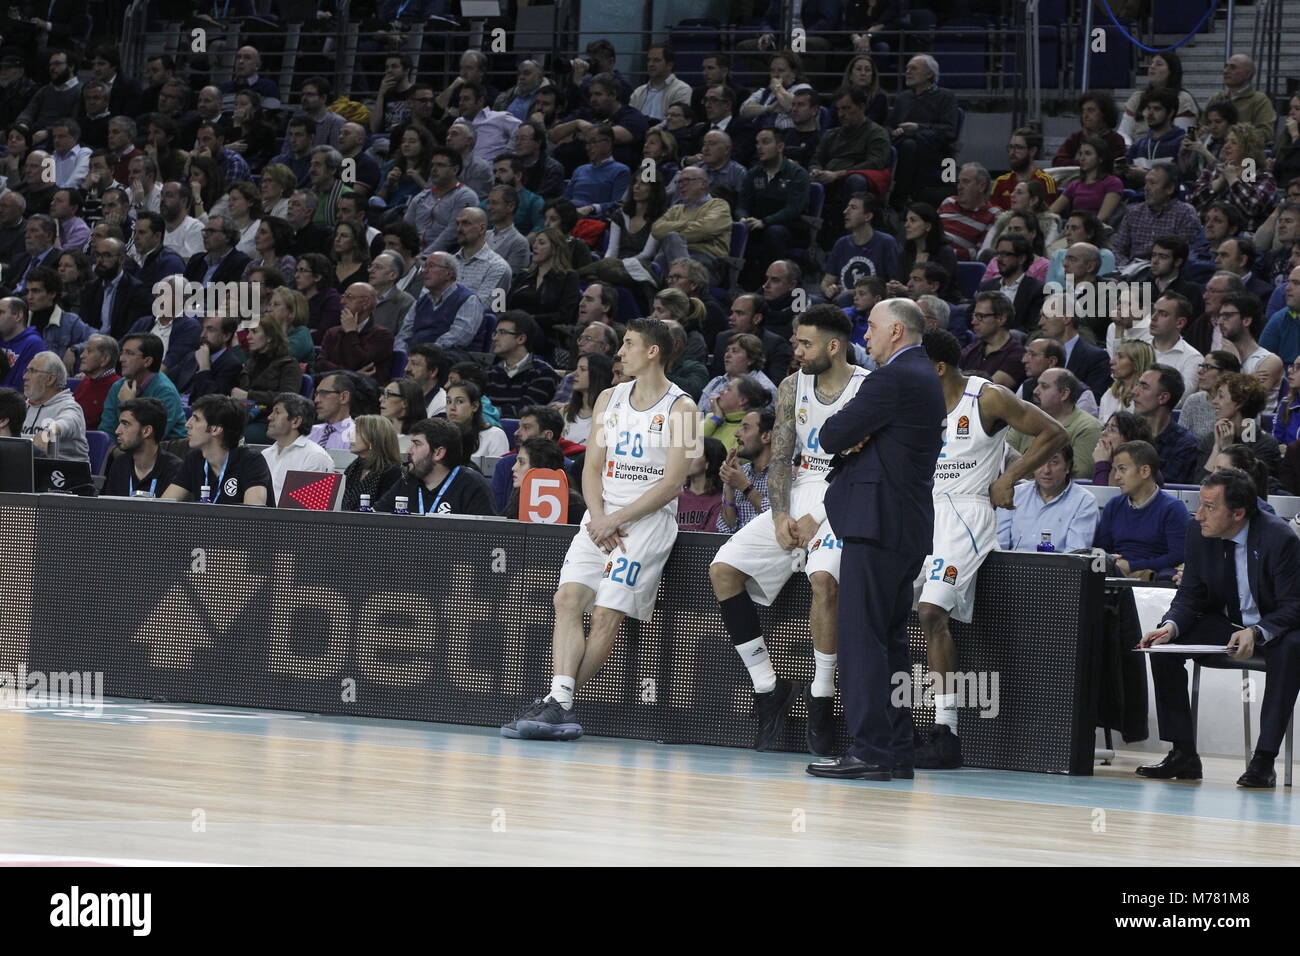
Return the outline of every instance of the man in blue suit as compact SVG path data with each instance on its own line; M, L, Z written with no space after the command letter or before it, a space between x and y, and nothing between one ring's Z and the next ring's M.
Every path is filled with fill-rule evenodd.
M875 780L910 779L913 775L913 726L910 707L891 706L892 675L911 670L906 625L913 599L913 583L932 544L934 517L932 494L935 467L942 445L947 411L942 387L921 344L925 316L911 300L894 298L880 302L871 311L867 335L869 351L878 366L847 405L827 420L818 437L823 450L846 457L833 473L824 503L833 530L843 541L838 613L839 659L846 725L853 742L845 756L807 766L814 776Z
M1264 658L1266 678L1256 749L1246 772L1236 782L1240 788L1266 789L1276 787L1273 763L1288 726L1300 686L1300 541L1283 520L1258 510L1256 487L1244 471L1225 468L1208 476L1201 484L1199 505L1186 536L1186 560L1181 584L1162 625L1142 637L1140 647L1169 643L1225 645L1225 651L1238 660L1250 659L1258 651ZM1202 774L1187 690L1186 655L1151 654L1160 737L1173 745L1162 763L1138 768L1137 775L1159 779L1200 779Z
M1058 293L1049 296L1042 302L1038 325L1044 335L1061 343L1066 355L1065 368L1072 373L1093 393L1093 397L1099 402L1112 382L1109 353L1105 349L1087 342L1078 334L1078 318L1067 305L1063 294Z

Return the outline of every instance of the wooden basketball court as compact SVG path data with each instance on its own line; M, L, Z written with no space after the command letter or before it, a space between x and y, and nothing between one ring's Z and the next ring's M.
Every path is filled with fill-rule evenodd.
M817 780L803 773L809 757L590 737L574 743L511 741L488 729L121 700L106 702L100 717L74 711L0 711L0 863L188 863L273 865L434 864L940 864L1147 865L1291 863L1300 858L1300 804L1286 787L1267 793L1235 790L1240 761L1209 757L1201 784L1139 781L1131 769L1151 756L1123 753L1093 778L992 771L918 772L915 782L870 783Z

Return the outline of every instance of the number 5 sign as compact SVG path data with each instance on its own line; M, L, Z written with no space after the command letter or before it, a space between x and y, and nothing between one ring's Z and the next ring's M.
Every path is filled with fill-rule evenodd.
M525 473L521 482L519 498L519 520L527 522L553 524L568 523L569 490L568 477L562 469L532 469Z

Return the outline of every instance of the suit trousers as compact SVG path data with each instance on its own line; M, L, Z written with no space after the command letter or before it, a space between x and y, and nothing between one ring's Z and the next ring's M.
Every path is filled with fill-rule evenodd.
M910 706L895 707L891 702L894 674L910 675L911 662L906 627L913 600L913 583L920 570L924 555L909 556L860 539L845 539L841 563L838 615L839 668L847 731L852 739L849 752L866 762L890 767L913 760L913 724Z
M1256 654L1264 657L1266 679L1260 714L1260 728L1256 749L1276 753L1280 749L1300 687L1300 630L1276 636L1266 644L1256 646ZM1184 746L1190 744L1195 737L1189 701L1186 663L1190 655L1150 654L1160 736L1162 740ZM1223 616L1206 616L1179 636L1174 643L1197 644L1226 644L1236 628Z

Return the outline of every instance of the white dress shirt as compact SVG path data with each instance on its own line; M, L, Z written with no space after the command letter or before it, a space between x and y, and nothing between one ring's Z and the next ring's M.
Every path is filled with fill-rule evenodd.
M275 499L278 503L287 471L328 472L334 470L333 460L327 451L306 436L299 435L291 444L283 448L277 443L265 448L262 453L272 476Z

